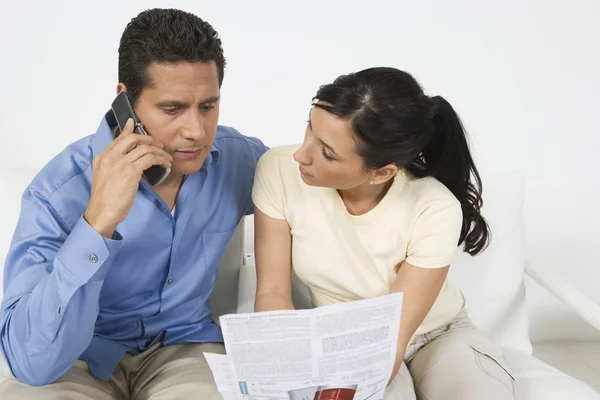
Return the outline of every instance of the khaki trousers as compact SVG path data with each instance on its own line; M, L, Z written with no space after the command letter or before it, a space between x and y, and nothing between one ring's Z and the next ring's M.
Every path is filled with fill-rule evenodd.
M134 356L127 354L120 361L109 381L105 381L94 376L90 371L86 362L80 360L64 375L52 384L39 387L32 387L14 379L11 379L0 384L0 400L51 400L55 399L68 400L150 400L200 399L204 400L221 399L221 395L217 391L213 376L204 357L203 352L225 354L224 345L219 343L190 343L163 347L159 344L153 346L142 353Z
M407 349L402 366L393 380L386 389L383 400L515 400L514 378L506 363L502 350L486 338L476 329L463 308L450 323L434 331L417 336Z

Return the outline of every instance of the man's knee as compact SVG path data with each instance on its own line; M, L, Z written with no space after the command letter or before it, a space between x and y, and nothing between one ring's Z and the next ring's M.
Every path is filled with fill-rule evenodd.
M200 398L205 399L220 398L213 375L204 356L204 352L210 353L225 354L223 343L189 343L167 346L160 349L145 363L144 370L140 371L133 387L133 397L144 400L156 398L165 399Z
M107 400L115 400L115 395L113 389L109 383L93 376L84 361L78 360L74 366L63 376L53 383L42 386L30 386L13 378L0 383L0 399L5 400L56 400L68 398L74 398L84 400L90 399Z

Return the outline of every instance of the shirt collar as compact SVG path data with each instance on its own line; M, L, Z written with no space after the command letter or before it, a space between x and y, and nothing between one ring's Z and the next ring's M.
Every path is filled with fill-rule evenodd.
M92 148L93 156L95 156L102 152L114 139L113 134L113 129L117 124L116 120L112 111L108 110L102 119L95 135L93 136L91 144ZM204 163L204 166L212 165L216 165L219 159L219 151L215 142L213 145Z
M215 142L213 142L213 144L209 153L206 158L205 162L204 163L205 166L209 166L207 165L213 166L217 164L219 160L219 157L220 153Z

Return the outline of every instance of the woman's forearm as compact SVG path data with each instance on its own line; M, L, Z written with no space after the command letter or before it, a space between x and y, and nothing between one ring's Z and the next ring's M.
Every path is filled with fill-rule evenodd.
M400 292L404 293L403 300L401 320L397 345L396 357L389 383L394 379L403 361L404 355L409 344L410 340L429 312L439 294L448 272L448 267L433 269L428 269L418 268L404 262L400 268L391 289L392 292Z
M390 384L397 374L402 364L406 350L408 346L408 339L399 338L397 347L395 360L390 378L388 382L388 386Z
M286 295L277 293L257 293L255 301L255 312L269 311L282 310L293 310L294 306L290 297Z

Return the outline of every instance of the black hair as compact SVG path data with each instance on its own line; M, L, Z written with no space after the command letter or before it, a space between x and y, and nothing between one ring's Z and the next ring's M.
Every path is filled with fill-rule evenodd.
M221 87L226 63L218 34L209 23L190 13L174 9L156 9L144 10L131 20L126 27L121 38L119 47L118 72L118 81L124 83L133 102L137 101L143 89L152 84L148 71L148 66L153 62L164 63L191 62L207 62L214 61L217 67L219 83Z
M487 223L480 213L482 202L482 182L470 152L466 133L459 117L451 105L442 96L428 97L412 75L394 68L382 67L368 69L338 77L333 83L322 86L316 93L314 105L340 118L350 120L357 145L357 153L363 158L366 168L372 170L391 164L404 169L419 178L432 176L444 184L460 202L463 215L463 222L458 246L464 243L464 250L471 255L479 254L487 247L491 235Z

